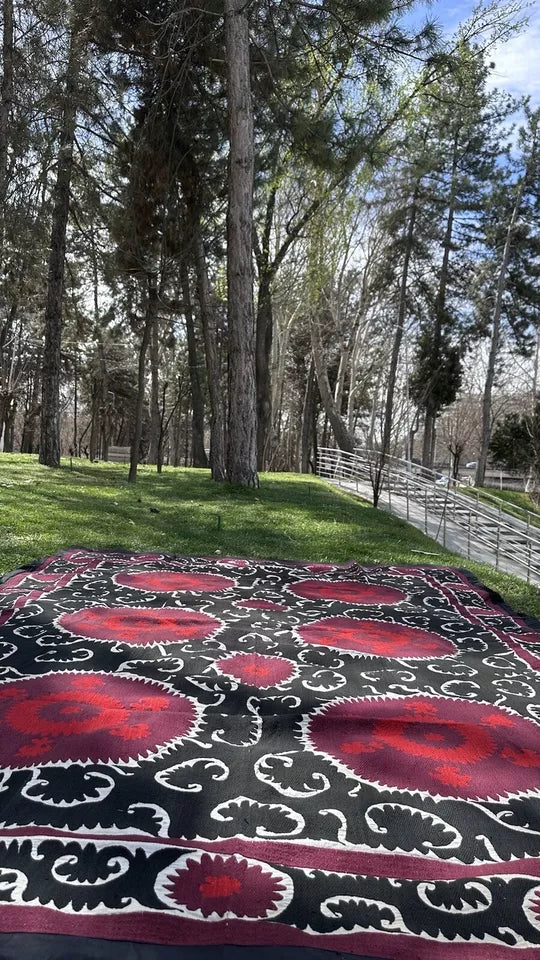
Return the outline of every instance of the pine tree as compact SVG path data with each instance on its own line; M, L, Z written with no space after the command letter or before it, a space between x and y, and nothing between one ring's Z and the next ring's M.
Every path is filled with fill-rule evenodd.
M492 398L498 353L501 341L503 316L508 305L508 316L514 319L514 326L519 334L531 306L534 314L540 304L540 297L532 279L538 268L538 256L540 249L538 226L540 171L539 130L540 111L533 112L526 108L526 125L521 128L519 136L519 154L514 169L510 168L505 179L503 192L498 191L497 224L494 237L498 264L495 275L494 303L491 321L490 349L483 397L481 446L477 465L476 484L483 487L488 456L492 425ZM521 304L522 316L516 316L516 301Z
M64 279L67 229L70 204L70 194L77 113L80 103L80 91L81 77L88 46L90 21L87 0L75 0L71 13L67 59L62 102L62 117L57 160L57 167L52 216L45 316L45 334L43 351L40 463L52 467L60 467L60 390Z
M428 468L432 467L435 453L435 428L440 411L454 400L459 389L461 360L469 331L469 320L463 306L468 296L477 227L477 214L490 183L495 175L500 148L498 123L508 112L507 103L501 103L498 95L489 91L486 83L489 70L483 52L461 42L452 70L425 91L422 105L430 125L429 146L432 152L432 165L429 174L431 194L427 200L440 231L438 247L433 249L433 280L426 288L428 315L423 322L411 386L412 395L424 413L424 436L422 462Z

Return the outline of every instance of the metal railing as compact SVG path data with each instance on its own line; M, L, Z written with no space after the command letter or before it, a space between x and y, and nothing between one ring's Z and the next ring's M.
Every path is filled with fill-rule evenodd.
M485 563L485 556L477 556L482 551L492 555L492 563L498 569L509 565L529 582L540 583L540 528L531 525L529 517L527 521L515 517L503 510L504 501L499 499L497 510L460 492L450 485L441 486L436 481L437 474L393 457L388 457L381 469L379 456L375 450L351 453L329 448L320 448L318 452L318 475L360 493L359 484L372 484L377 470L381 470L380 485L381 500L385 495L390 512L405 511L407 519L423 527L425 534L436 523L435 539L446 547L448 530L453 526L455 530L462 532L463 548L461 552L470 559L482 559Z
M492 505L494 510L505 512L515 517L525 523L527 527L534 526L540 526L540 518L537 513L505 499L483 489L481 491L456 479L443 475L438 471L427 468L418 463L393 456L385 455L385 463L395 468L399 471L404 471L421 478L436 483L441 483L445 478L453 489L466 491L465 495L476 500L477 504L483 503L488 506ZM355 449L355 454L374 463L380 455L377 451L359 447Z

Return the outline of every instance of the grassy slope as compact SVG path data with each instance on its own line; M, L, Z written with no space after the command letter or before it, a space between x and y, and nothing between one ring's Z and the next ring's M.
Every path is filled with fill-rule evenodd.
M522 510L513 509L517 507L530 511L533 515L530 522L536 526L540 526L540 510L528 494L519 491L503 490L488 488L464 487L460 487L460 491L476 499L478 494L481 501L496 509L498 505L494 503L492 497L505 501L506 505L503 509L510 514L524 520Z
M153 468L141 468L137 486L127 485L127 467L110 464L94 464L77 460L71 472L68 461L58 472L39 466L35 458L18 455L0 455L0 574L29 561L75 544L91 547L121 547L137 550L153 548L173 553L203 555L214 554L316 560L346 561L353 558L363 563L449 564L470 567L484 582L500 592L515 609L540 616L540 591L509 575L499 574L487 566L470 563L449 553L409 525L332 488L311 476L263 474L259 491L250 491L213 483L205 471L166 469L160 477Z
M538 525L540 525L540 511L538 506L527 493L518 491L506 490L499 490L495 491L482 488L481 493L490 493L507 502L508 508L512 513L511 506L516 506L529 511L536 515ZM516 510L516 514L521 517L520 513Z

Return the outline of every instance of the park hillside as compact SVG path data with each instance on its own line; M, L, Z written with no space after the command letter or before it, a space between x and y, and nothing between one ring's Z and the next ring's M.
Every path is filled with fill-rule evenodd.
M316 477L293 474L262 474L259 490L215 483L207 470L165 467L160 475L153 466L141 466L136 487L128 483L129 465L62 460L61 467L54 471L37 464L37 458L24 455L5 455L0 458L0 495L3 503L0 518L0 576L36 559L76 545L100 549L117 548L138 552L157 551L183 556L268 558L347 563L352 560L364 565L431 566L465 566L515 609L540 618L540 590L524 580L454 555L407 523L333 487Z
M461 480L464 468L481 488L496 476L536 498L540 482L538 109L498 86L493 57L526 28L527 8L481 3L449 35L422 4L331 0L324 3L196 0L2 0L0 99L0 417L2 558L7 566L74 540L156 546L185 552L218 549L268 555L410 561L421 536L321 487L315 478L321 449L368 449L378 460L378 477L392 455ZM275 523L274 505L290 515L290 530ZM427 560L443 556L433 545Z

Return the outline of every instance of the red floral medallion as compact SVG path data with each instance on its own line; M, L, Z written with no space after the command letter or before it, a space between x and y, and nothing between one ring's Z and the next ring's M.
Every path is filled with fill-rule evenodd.
M465 798L505 796L540 789L540 759L537 724L488 704L417 696L348 700L320 708L307 720L306 733L309 747L331 757L355 775L370 782L415 791L424 790L435 794Z
M88 607L74 613L61 614L57 622L62 629L76 636L106 641L113 641L142 646L158 643L165 644L208 638L215 634L222 626L221 622L210 615L190 610L173 608L99 607Z
M360 654L393 658L428 658L452 655L457 651L452 641L437 634L393 622L362 620L342 616L326 618L296 629L299 636L303 642L329 647Z
M245 684L255 686L260 689L264 689L275 686L288 680L295 676L297 669L293 661L280 657L263 655L256 653L238 653L231 656L222 658L216 661L216 665L221 673L231 676Z
M288 590L295 595L305 599L339 601L352 604L396 604L406 599L406 594L402 591L392 587L380 586L360 583L352 580L335 581L315 580L304 580L289 586Z
M540 930L540 886L535 886L530 890L526 896L523 904L523 908L529 922L535 930Z
M219 574L201 574L170 571L156 572L146 572L128 572L115 574L114 580L118 585L140 590L155 592L208 592L212 593L224 591L235 586L235 580Z
M190 697L172 694L166 687L140 679L95 673L80 674L54 673L18 681L11 681L0 685L0 725L4 734L0 741L0 766L19 768L48 765L57 762L104 762L125 763L142 755L150 755L165 744L182 739L194 732L198 719L197 705Z
M168 870L162 880L161 897L184 915L199 919L237 918L262 919L274 917L283 911L290 901L292 894L292 883L286 875L264 864L235 855L223 856L203 852L190 854L183 858L175 871Z

